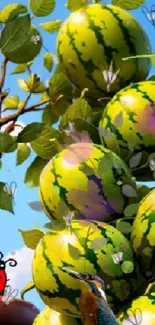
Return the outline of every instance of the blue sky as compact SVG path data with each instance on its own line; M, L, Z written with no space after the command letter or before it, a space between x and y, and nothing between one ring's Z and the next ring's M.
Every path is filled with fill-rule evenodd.
M38 200L38 189L28 189L24 183L24 176L27 168L33 160L35 156L34 153L23 165L16 167L15 164L15 153L7 154L3 157L3 167L0 171L0 180L6 182L16 181L18 185L18 189L15 198L15 216L0 209L0 249L6 256L10 252L19 250L24 247L22 238L18 230L19 228L25 230L37 227L42 227L42 225L48 221L47 217L42 213L33 211L28 205L29 202L36 201ZM58 19L63 20L69 16L69 12L64 5L66 1L64 0L57 0L57 5L55 11L47 17L41 19L36 17L33 21L33 24L37 26L39 23ZM21 98L25 99L25 93L20 90L17 86L17 79L19 78L26 77L26 74L20 75L8 75L15 68L15 64L9 64L8 72L4 89L11 88L10 95L18 94ZM155 48L155 28L147 21L140 8L132 11L131 12L134 17L139 21L147 33L151 42L153 52ZM44 69L42 57L46 51L43 49L33 65L33 72L38 73L43 81L45 81L50 78L51 74ZM55 54L55 46L56 34L50 34L40 29L42 35L44 40L44 46L53 54ZM39 113L31 113L23 115L20 120L26 124L30 123L34 121L39 122L41 118L41 114ZM35 304L41 310L44 306L44 305L35 291L27 294L26 298ZM5 0L5 5L15 2L18 3L27 4L27 0L21 1L16 0L16 1ZM23 260L21 260L23 264L25 260L25 269L26 267L26 259L29 255L24 255L26 251L22 250L21 252ZM145 4L149 8L154 2L150 0L147 0ZM15 285L20 288L18 284L19 278L22 274L18 274L18 280L14 281ZM147 184L151 187L155 186L155 182ZM34 98L30 103L35 103L38 97ZM23 278L27 276L23 267ZM150 75L155 72L153 67L150 72ZM1 1L0 10L4 7ZM111 2L109 1L104 1L105 5ZM28 270L29 276L30 278L30 270Z

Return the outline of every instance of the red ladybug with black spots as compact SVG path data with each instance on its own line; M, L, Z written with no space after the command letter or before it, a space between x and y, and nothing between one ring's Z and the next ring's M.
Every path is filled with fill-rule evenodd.
M3 258L4 256L0 250L0 295L2 295L3 294L6 287L7 287L7 283L9 280L8 278L7 280L7 275L5 270L6 266L6 262L7 264L9 261L9 266L14 267L17 265L17 261L16 261L13 259L12 258L7 260L8 261L4 261Z

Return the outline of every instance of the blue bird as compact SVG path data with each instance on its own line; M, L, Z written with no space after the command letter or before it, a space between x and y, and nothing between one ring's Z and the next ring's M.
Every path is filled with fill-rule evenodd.
M108 304L105 293L105 286L104 282L101 278L96 275L89 273L79 273L68 269L63 267L59 267L59 269L68 274L79 281L80 281L81 293L79 304L79 307L81 315L81 319L84 325L119 325L119 324L113 312Z

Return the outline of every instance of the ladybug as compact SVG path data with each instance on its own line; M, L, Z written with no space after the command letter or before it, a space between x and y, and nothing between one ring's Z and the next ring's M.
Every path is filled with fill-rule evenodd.
M3 258L4 256L0 250L0 295L2 295L3 294L6 287L7 287L7 283L9 280L8 278L7 280L7 275L5 270L6 266L6 262L7 264L9 261L9 266L14 267L17 265L17 261L16 261L13 259L12 258L7 260L8 261L4 261Z

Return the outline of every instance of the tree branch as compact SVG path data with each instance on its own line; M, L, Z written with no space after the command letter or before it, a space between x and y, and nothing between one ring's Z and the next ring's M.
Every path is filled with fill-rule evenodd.
M0 118L0 127L1 127L7 123L12 121L15 122L19 116L24 114L28 112L35 111L39 111L45 109L43 108L39 108L41 109L37 108L45 104L50 102L52 100L50 99L49 99L43 102L36 104L29 106L31 107L25 108L25 107L30 97L30 93L25 102L25 103L24 107L22 107L15 112L16 113L10 114L10 115L3 118Z

